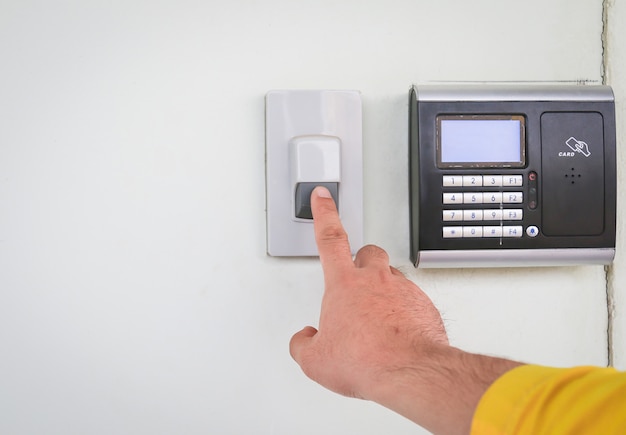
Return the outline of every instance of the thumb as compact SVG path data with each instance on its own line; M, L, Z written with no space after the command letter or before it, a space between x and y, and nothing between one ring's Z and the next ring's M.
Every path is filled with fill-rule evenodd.
M304 351L310 344L311 340L317 333L317 329L310 326L308 326L303 329L292 336L289 346L290 348L290 353L293 359L301 366L302 366L303 355Z

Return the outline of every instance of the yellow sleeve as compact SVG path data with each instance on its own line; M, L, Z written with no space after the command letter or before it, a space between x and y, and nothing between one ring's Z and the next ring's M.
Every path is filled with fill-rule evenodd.
M587 434L626 434L626 372L619 372L612 368L582 367L563 369L529 365L524 365L507 372L494 382L481 398L473 418L471 435L529 434L536 435Z

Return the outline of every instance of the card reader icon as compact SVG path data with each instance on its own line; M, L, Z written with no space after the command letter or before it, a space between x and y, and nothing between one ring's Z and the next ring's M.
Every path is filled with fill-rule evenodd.
M580 141L573 137L570 137L566 142L566 144L572 151L577 152L582 154L586 157L590 157L591 153L586 142Z

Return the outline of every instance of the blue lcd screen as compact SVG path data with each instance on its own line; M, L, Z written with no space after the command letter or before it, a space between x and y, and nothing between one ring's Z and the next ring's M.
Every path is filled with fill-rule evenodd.
M438 131L438 164L443 167L520 167L525 165L524 140L524 117L517 115L511 116L489 115L455 115L437 117Z

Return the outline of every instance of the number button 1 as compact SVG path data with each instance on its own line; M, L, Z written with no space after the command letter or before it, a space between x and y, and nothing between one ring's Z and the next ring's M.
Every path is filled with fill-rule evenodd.
M462 185L462 176L443 176L443 186L446 187L454 187L458 186L461 187Z

